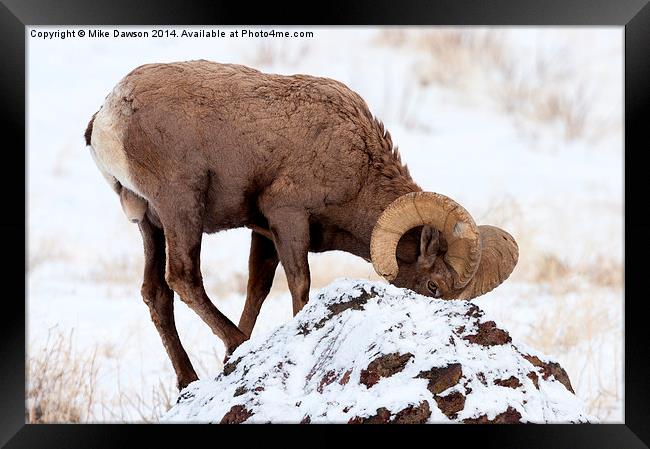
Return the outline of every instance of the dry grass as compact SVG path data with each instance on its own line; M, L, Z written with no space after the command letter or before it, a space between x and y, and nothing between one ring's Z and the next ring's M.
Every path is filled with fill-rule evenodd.
M584 342L596 341L600 337L618 329L619 322L612 320L609 307L597 303L595 296L584 290L581 295L576 296L570 300L565 297L558 297L555 306L549 309L535 323L527 339L533 347L547 353L568 352Z
M592 260L571 263L564 261L557 255L537 250L539 251L529 258L529 266L536 267L528 272L521 273L522 277L533 284L541 284L555 286L554 291L558 293L563 293L577 289L582 285L588 285L591 289L606 288L618 291L622 293L624 272L622 262L616 258L601 254Z
M494 30L470 30L450 28L441 28L433 30L407 30L401 29L387 30L381 33L378 38L378 44L406 48L410 48L420 52L422 58L415 67L417 80L422 87L427 87L433 84L446 87L461 88L466 88L475 81L477 76L489 76L493 70L486 72L485 69L498 67L502 70L510 70L510 63L508 53L508 49L505 45L502 33Z
M65 423L138 422L149 423L156 422L173 406L178 393L175 386L175 378L170 374L170 378L152 385L149 391L140 391L124 387L120 381L119 361L113 352L115 348L109 347L85 351L76 348L73 330L66 333L54 327L48 334L48 338L41 348L30 352L28 367L28 388L25 414L27 423L33 424L48 423ZM110 364L117 367L115 388L100 390L98 383L101 366L108 367ZM109 364L105 363L110 359L114 360Z
M73 332L65 333L55 328L50 330L47 340L41 348L31 353L28 362L28 386L26 408L26 423L74 423L85 422L92 418L93 409L96 399L95 395L98 372L98 365L96 361L96 352L86 352L80 351L74 346Z
M555 355L567 371L578 396L584 400L587 411L602 420L615 418L614 413L620 406L621 397L619 393L622 369L622 360L619 347L622 347L622 323L620 314L612 315L612 304L606 304L607 296L597 295L592 286L564 296L557 295L554 306L544 311L524 339L526 343L545 353ZM622 311L622 297L620 303Z
M178 395L175 376L170 364L164 373L160 373L156 383L150 384L148 389L136 389L132 387L127 387L120 382L120 364L118 359L114 361L116 383L115 387L108 390L104 396L98 400L98 406L101 410L100 415L95 417L95 422L144 423L156 423L174 405ZM224 354L219 354L215 348L197 353L192 351L192 345L186 344L185 346L189 356L200 379L208 379L222 370ZM145 379L146 373L140 373L142 386L148 384Z
M203 264L201 270L206 291L211 298L216 299L225 299L234 294L246 296L248 276L248 272L233 271L232 268L213 263L209 265ZM247 247L244 251L248 251ZM225 271L226 275L223 274Z
M532 137L537 137L535 127L541 124L557 124L561 127L564 139L568 141L587 136L588 127L597 128L599 124L594 117L590 116L590 108L592 101L583 84L566 80L563 69L553 60L538 60L536 66L538 70L532 73L516 73L509 71L503 73L503 80L495 91L501 108L520 124L520 128Z
M28 365L28 386L25 415L27 424L50 423L134 422L155 423L175 403L177 392L173 375L165 381L161 380L151 386L149 391L137 391L131 388L127 389L120 383L119 362L115 356L113 347L102 347L94 350L80 351L75 344L74 331L64 332L55 327L49 331L47 341L37 350L30 350ZM101 391L98 384L100 366L105 366L108 359L113 359L111 365L117 366L116 386L108 391Z
M607 258L599 254L596 259L586 263L581 264L576 267L576 272L581 276L585 278L592 284L596 286L622 289L624 278L624 270L621 262L611 258Z
M143 265L143 261L142 257L135 258L131 256L122 255L122 256L110 258L101 258L95 261L88 275L87 280L97 283L112 284L130 284L139 285L142 281Z
M251 46L253 53L249 56L250 64L256 67L273 67L279 65L287 65L294 66L307 55L310 49L309 44L303 41L282 40L268 39L259 39L256 45Z
M413 68L421 89L433 85L465 92L478 88L491 97L498 107L506 112L525 137L536 139L540 124L560 127L563 136L567 141L580 138L593 138L610 128L606 122L593 116L590 111L594 98L588 93L584 83L579 80L566 53L567 48L560 48L551 53L536 52L531 66L523 66L509 47L502 30L441 28L433 30L385 30L378 38L378 44L415 49L421 56L421 61Z
M71 256L69 252L65 248L60 241L53 237L45 237L36 242L29 242L28 245L29 254L28 259L28 271L32 272L44 264L47 263L59 261L66 261L70 260Z
M503 70L509 70L509 61L507 57L507 50L503 43L502 35L495 31L472 32L451 30L443 30L439 32L424 33L420 36L416 45L426 54L430 61L419 73L419 82L424 86L435 83L459 88L466 87L481 74L481 70L486 67L497 67Z
M550 304L544 299L544 307L536 310L536 319L517 337L532 347L557 359L567 371L578 396L584 400L587 411L602 420L617 419L621 408L620 376L622 372L622 361L619 350L622 346L623 265L619 258L594 250L592 257L572 261L540 244L537 237L546 230L528 219L521 206L513 198L503 198L487 206L483 214L478 215L478 222L487 222L505 228L516 237L520 251L520 259L510 281L523 283L531 288L520 293L517 301L534 303L550 296L552 300ZM508 327L509 319L514 328L519 322L512 322L510 310L506 307L501 310L499 319ZM583 244L590 245L594 241L588 240Z
M526 282L551 288L553 292L561 294L576 288L580 283L592 285L594 288L605 287L621 290L623 283L623 268L621 260L611 255L594 252L594 256L586 260L569 262L563 255L549 250L539 243L538 236L549 231L539 224L527 218L521 206L513 197L503 197L487 205L484 212L476 217L478 223L490 223L508 230L516 239L519 249L520 257L516 268L512 275L512 280ZM592 244L588 241L584 241L585 245Z
M118 383L115 395L111 400L105 400L100 403L102 419L94 422L131 423L156 423L172 406L177 398L178 392L172 380L165 382L159 379L158 383L151 386L150 392L130 390L125 390L119 381L119 374L118 376Z

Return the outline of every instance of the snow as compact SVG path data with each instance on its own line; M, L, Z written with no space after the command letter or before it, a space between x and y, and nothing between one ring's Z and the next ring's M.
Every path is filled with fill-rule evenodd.
M583 422L596 419L587 415L581 402L551 375L546 381L540 377L538 390L526 374L535 369L515 348L544 360L548 358L518 343L487 347L471 343L461 337L476 330L473 320L467 316L471 306L469 302L436 300L385 284L343 279L315 293L307 306L292 320L266 335L260 335L239 347L229 360L237 361L235 370L227 375L223 373L214 379L194 382L180 393L179 402L163 417L162 421L218 422L235 405L244 405L253 415L246 423L283 422L299 422L308 415L312 423L346 422L356 416L372 416L380 406L396 412L426 400L433 405L428 422L460 421L485 414L490 420L510 406L521 412L522 422ZM470 389L464 409L452 420L438 409L424 378L416 378L420 372L453 363L461 363L463 376L459 384L441 392L441 397L456 391L464 393ZM413 355L402 371L381 380L370 388L358 381L362 371L379 355L391 353ZM362 294L377 295L367 300L362 310L348 309L328 319L331 305L345 303ZM493 381L515 376L523 380L524 386L516 389L495 385ZM340 380L342 373L349 372L348 383L332 382L323 387L323 381L331 371ZM243 387L247 392L237 395L236 390ZM486 384L478 380L481 372ZM466 326L460 334L457 329Z
M509 281L477 301L488 316L503 324L514 338L542 347L567 369L577 393L606 422L621 422L623 406L622 372L623 292L621 283L601 285L586 281L581 266L604 260L623 263L622 28L503 28L504 37L521 73L527 73L537 53L551 54L550 61L568 66L567 83L582 80L591 96L590 110L608 123L600 137L565 140L554 124L519 123L495 104L490 88L479 79L466 83L461 90L435 84L419 86L416 71L426 66L425 54L414 49L392 47L379 43L383 30L371 28L314 27L315 38L266 41L262 39L40 39L27 37L28 60L27 119L28 294L27 303L28 354L36 353L51 329L74 330L79 347L88 350L98 349L99 379L96 394L107 403L95 405L90 421L141 421L141 412L128 405L116 405L118 396L142 396L145 404L152 404L152 391L162 384L174 396L175 377L140 294L143 249L137 227L125 220L117 197L105 183L81 137L88 121L117 81L133 68L144 63L196 59L241 63L274 73L307 73L339 79L368 101L371 111L384 121L413 177L425 189L440 192L460 202L481 223L503 226L520 242L520 262ZM208 294L222 312L237 323L244 301L250 232L240 229L204 237L201 265ZM202 379L211 379L222 370L223 345L182 301L175 301L175 315L181 339ZM348 254L336 252L309 256L314 286L324 286L341 274L362 278L375 276L370 265ZM291 319L291 301L280 269L257 323L253 336L265 335ZM570 270L565 281L538 281L531 276L541 255L551 255Z

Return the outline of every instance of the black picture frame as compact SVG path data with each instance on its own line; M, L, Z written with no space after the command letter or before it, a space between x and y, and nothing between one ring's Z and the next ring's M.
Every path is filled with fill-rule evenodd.
M2 88L3 166L0 182L5 208L0 216L0 233L3 248L1 279L5 287L1 317L0 360L0 443L8 447L89 448L134 446L137 438L147 438L151 447L155 440L188 445L206 436L213 444L224 444L227 438L252 438L251 426L193 426L190 431L170 425L25 425L25 326L27 289L26 272L21 276L20 260L25 261L28 243L26 228L27 214L25 104L25 27L35 25L75 25L213 24L388 25L528 25L616 26L625 28L625 232L625 399L624 424L517 426L398 426L377 426L370 428L335 426L303 426L285 430L284 426L254 426L256 431L280 432L284 439L309 430L329 434L333 428L345 435L336 435L336 440L346 439L359 432L364 437L394 438L403 441L420 438L435 444L451 439L462 445L468 442L504 448L540 447L641 448L650 444L650 411L647 362L650 358L650 347L646 334L647 318L642 311L645 255L650 253L650 219L645 212L647 176L642 173L644 152L650 149L646 117L650 116L650 7L647 0L534 0L356 1L352 2L336 1L325 4L254 2L197 1L193 2L117 0L88 1L64 0L53 2L26 0L0 0L0 32L3 58L0 67L0 84ZM20 184L25 188L23 200L16 193Z

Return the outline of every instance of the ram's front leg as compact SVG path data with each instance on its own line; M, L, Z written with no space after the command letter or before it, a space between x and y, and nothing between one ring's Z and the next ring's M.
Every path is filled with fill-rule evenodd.
M248 265L249 273L246 302L239 323L239 329L246 335L250 337L257 318L260 312L261 307L271 288L278 263L278 255L275 247L273 241L257 232L253 231L251 234L251 245Z
M310 273L308 263L309 237L309 226L308 215L306 211L287 208L277 208L271 211L267 215L277 252L286 274L289 289L292 297L293 311L294 316L302 309L309 299L310 279Z

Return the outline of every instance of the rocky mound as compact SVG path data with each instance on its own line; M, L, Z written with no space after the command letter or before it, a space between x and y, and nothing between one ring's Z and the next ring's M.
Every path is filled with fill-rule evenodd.
M216 379L194 382L181 392L177 404L164 416L163 421L180 422L248 423L413 423L460 422L468 423L583 422L594 421L584 411L580 400L575 396L567 373L559 364L522 344L513 342L508 333L483 317L483 312L471 302L437 300L381 283L341 280L320 291L296 317L270 334L258 336L239 347Z

